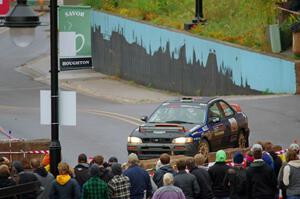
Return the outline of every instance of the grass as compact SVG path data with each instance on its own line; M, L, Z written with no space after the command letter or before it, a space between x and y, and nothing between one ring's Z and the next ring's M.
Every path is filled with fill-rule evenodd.
M220 40L238 44L262 51L270 51L270 45L268 41L266 29L268 25L276 22L276 7L275 3L280 0L210 0L203 0L204 16L208 21L206 25L200 25L190 31L195 34ZM109 11L124 16L147 21L151 23L164 26L182 30L184 22L189 22L193 19L194 13L194 8L195 0L117 0L84 0L85 4L90 5L95 9Z

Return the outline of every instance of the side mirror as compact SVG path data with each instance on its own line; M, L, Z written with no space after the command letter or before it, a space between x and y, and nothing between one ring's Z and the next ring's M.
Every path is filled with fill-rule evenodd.
M208 123L212 124L215 123L220 122L220 118L218 117L212 117L208 118Z
M148 118L148 116L143 116L139 119L142 121L147 122Z

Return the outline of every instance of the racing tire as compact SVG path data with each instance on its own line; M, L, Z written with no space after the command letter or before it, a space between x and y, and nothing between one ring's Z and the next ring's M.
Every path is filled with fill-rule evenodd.
M246 137L244 132L240 132L238 136L237 145L238 148L243 148L241 149L246 148L248 147L248 141Z
M201 139L201 141L199 143L198 149L198 153L202 154L205 158L206 162L208 161L208 156L210 151L210 147L209 142L205 139Z

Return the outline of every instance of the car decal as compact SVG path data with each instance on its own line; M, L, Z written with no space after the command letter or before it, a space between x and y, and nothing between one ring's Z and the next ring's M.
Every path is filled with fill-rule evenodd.
M195 131L201 127L200 125L197 125L195 126L188 131L193 132Z
M237 122L235 118L232 118L228 119L228 120L230 124L231 132L235 132L238 131L238 126Z
M214 133L215 136L219 136L224 135L224 131L219 131Z
M202 136L202 134L207 132L209 129L207 126L208 125L206 125L201 128L200 127L199 129L200 125L198 125L193 128L194 129L196 127L198 127L198 130L189 135L196 141L197 140L200 140Z

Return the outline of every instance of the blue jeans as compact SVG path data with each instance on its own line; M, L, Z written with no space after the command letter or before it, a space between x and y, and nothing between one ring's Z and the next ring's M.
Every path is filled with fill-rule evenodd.
M300 199L300 195L296 195L298 196L287 196L287 199Z

